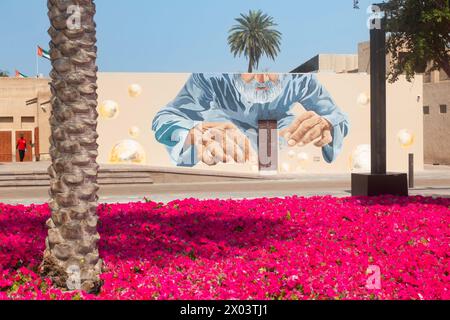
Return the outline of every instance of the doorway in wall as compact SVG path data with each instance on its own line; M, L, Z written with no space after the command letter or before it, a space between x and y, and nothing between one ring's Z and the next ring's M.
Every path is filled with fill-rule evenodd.
M23 135L27 143L26 151L25 155L24 162L29 162L33 161L33 149L31 145L33 140L33 132L31 131L16 131L15 134L15 145L22 135ZM16 150L16 162L20 162L20 157L19 152L20 151Z
M12 131L0 131L0 162L12 162Z
M260 173L265 174L274 174L278 173L278 152L279 148L278 139L278 124L277 120L260 120L258 128L258 141L259 167Z
M35 155L36 161L40 161L40 145L39 141L40 137L39 127L36 127L34 131L34 145Z

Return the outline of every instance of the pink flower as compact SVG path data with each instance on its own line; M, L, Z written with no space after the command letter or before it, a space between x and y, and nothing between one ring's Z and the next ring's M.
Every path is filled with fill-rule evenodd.
M9 299L69 300L74 299L175 299L198 300L223 299L450 299L449 219L450 215L450 199L380 197L376 198L344 198L320 197L304 198L295 196L282 199L263 199L231 201L189 199L164 205L151 202L99 206L100 253L105 262L106 271L101 277L104 283L101 293L97 296L77 293L66 293L53 287L49 279L41 280L36 270L41 262L47 231L44 223L50 216L48 205L18 206L0 205L0 300ZM366 287L369 280L373 283L381 283L381 288ZM380 272L366 272L370 268Z

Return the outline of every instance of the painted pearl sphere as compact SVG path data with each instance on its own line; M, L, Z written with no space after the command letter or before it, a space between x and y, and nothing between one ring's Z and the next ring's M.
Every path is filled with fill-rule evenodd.
M144 148L137 142L133 140L122 140L115 145L112 150L110 154L110 162L116 164L146 164L146 154Z
M101 117L105 119L116 119L119 113L119 106L117 102L112 100L106 100L100 104L98 108L98 112Z
M129 135L133 138L138 138L140 134L140 129L136 126L134 126L129 129Z
M351 166L353 171L370 171L371 167L371 154L370 145L366 144L362 145L360 145L356 147L356 148L352 154L351 159Z
M404 130L400 130L397 136L397 138L400 144L403 148L406 148L411 147L414 143L415 138L413 134L408 130L406 129L402 129Z
M358 95L357 102L360 105L365 106L369 104L370 100L369 96L365 93L362 93Z
M133 98L139 97L142 93L142 87L138 84L131 84L128 89L129 96Z

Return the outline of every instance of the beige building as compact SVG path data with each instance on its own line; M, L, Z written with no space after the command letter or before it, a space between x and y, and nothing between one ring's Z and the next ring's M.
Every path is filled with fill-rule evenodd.
M358 55L354 54L319 54L312 58L295 69L290 73L303 73L316 72L320 70L321 73L329 72L332 73L358 73Z
M424 75L424 93L423 106L424 116L424 143L425 147L424 151L425 163L430 164L450 165L450 135L450 116L448 108L450 107L450 78L442 71L434 71Z
M443 70L424 73L423 80L424 86L422 104L423 102L424 124L424 159L426 164L445 165L450 165L450 140L446 138L450 135L450 117L448 108L450 107L450 79ZM370 42L363 42L358 45L359 68L359 72L370 73ZM387 71L389 71L391 59L390 54L387 57Z
M49 141L50 131L49 127L50 103L50 95L49 80L45 79L27 78L23 79L19 78L0 78L0 162L11 162L18 161L18 153L16 149L16 143L22 134L28 143L25 161L45 160L49 158Z

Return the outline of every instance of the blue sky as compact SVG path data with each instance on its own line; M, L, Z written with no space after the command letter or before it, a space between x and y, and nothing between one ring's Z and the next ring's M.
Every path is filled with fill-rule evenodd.
M96 0L97 8L98 43L99 53L98 63L100 71L139 72L233 72L246 71L247 63L244 58L234 58L229 51L227 40L228 30L234 23L234 18L251 9L260 9L274 17L283 35L281 53L275 62L263 59L259 69L277 72L289 72L295 67L318 53L356 53L357 43L368 39L370 33L366 27L367 14L365 9L372 1L360 0L361 10L353 10L353 0L172 0ZM15 68L32 77L36 72L36 45L48 48L49 37L47 33L49 25L47 14L46 0L0 0L0 28L1 32L0 69L8 70L13 76ZM40 59L40 72L47 75L50 69L49 61Z

